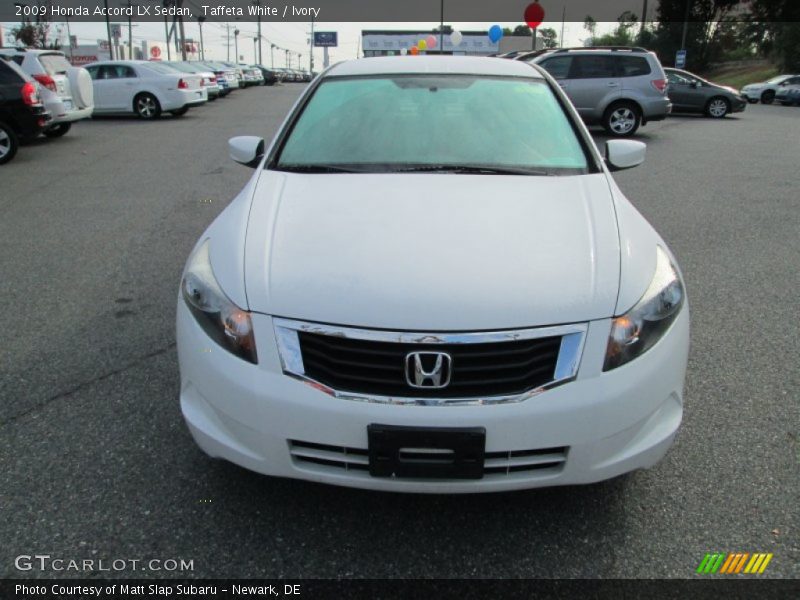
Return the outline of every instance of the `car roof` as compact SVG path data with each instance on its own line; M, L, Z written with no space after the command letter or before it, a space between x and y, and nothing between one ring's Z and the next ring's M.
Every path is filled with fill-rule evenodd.
M526 63L489 57L446 56L406 56L376 57L346 61L334 65L324 76L378 75L383 74L419 74L423 73L442 74L488 75L542 78L541 74Z
M21 54L32 54L36 55L49 54L55 54L65 56L64 52L59 50L51 49L17 48L19 47L7 47L3 48L0 48L0 53L8 54L12 53Z

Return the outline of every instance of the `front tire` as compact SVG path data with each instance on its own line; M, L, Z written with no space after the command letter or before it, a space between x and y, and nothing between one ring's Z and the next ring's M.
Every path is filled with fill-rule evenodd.
M139 117L146 120L150 120L158 118L161 113L161 109L160 104L157 98L151 94L147 93L143 93L136 96L133 103L134 111Z
M60 137L66 134L71 128L71 123L61 123L53 126L45 130L44 133L45 137L54 138Z
M16 134L10 126L4 123L0 122L0 165L4 164L12 160L16 154L19 147L19 140Z
M708 117L715 118L724 118L730 111L730 105L727 99L720 97L713 97L708 102L705 108L705 113Z
M603 117L602 125L609 134L616 137L627 137L633 135L638 129L641 124L641 115L637 106L628 102L611 105L606 111Z
M171 114L176 117L180 117L184 115L188 112L189 108L188 106L185 106L181 108L176 110L170 111Z
M775 96L775 92L771 90L767 90L762 93L760 100L764 104L771 104L774 100Z

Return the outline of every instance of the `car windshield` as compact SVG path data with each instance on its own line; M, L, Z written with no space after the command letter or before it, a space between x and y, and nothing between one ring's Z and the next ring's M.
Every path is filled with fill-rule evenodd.
M306 105L285 141L275 164L277 169L310 172L356 172L447 171L460 173L475 172L541 175L579 174L588 172L589 161L567 116L546 82L540 79L465 75L394 75L347 78L333 77L322 82Z
M42 54L38 57L40 62L49 75L66 74L71 66L63 54Z
M150 69L156 72L164 74L173 74L179 70L172 66L167 65L162 63L152 62L148 62L146 66Z

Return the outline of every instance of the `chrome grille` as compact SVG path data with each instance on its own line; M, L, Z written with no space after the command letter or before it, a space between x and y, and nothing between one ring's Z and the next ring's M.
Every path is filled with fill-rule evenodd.
M296 377L333 396L362 401L422 405L489 404L520 401L555 385L569 381L576 376L588 324L578 324L519 330L466 333L418 333L360 329L273 318L283 372ZM416 381L412 361L414 355L445 356L443 376ZM433 362L425 366L415 365L427 373Z

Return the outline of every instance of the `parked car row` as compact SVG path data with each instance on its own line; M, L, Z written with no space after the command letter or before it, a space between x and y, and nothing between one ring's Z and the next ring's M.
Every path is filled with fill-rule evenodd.
M271 71L274 71L277 77L279 82L310 82L315 75L307 71L283 67L283 68L274 67Z
M283 79L274 71L261 66L212 61L150 61L118 60L100 61L81 67L71 66L63 52L20 48L0 49L0 165L8 162L16 155L20 141L40 136L59 137L67 133L74 122L96 115L133 114L143 119L157 119L165 112L179 118L192 108L227 95L235 89L258 85L272 85Z
M517 51L494 56L498 58L527 62L539 65L553 76L586 123L602 125L611 136L631 136L646 122L664 119L670 112L690 112L703 114L712 118L722 118L732 113L745 111L747 103L766 103L779 102L785 105L800 105L800 75L781 75L764 82L746 85L741 90L714 83L683 69L662 67L655 53L639 47L598 46L591 47L546 49L528 52Z

